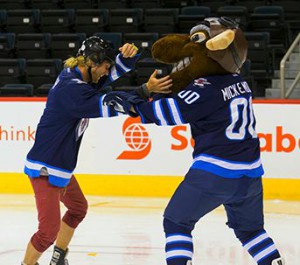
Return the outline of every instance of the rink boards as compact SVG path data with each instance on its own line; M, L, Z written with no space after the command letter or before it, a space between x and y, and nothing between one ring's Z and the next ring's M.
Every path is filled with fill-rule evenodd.
M94 119L89 121L89 125L84 137L80 151L78 165L75 173L85 193L90 195L147 196L169 197L183 178L192 162L192 141L188 126L159 127L141 124L139 119L131 119L127 115L109 119ZM254 106L257 122L256 129L261 142L262 158L265 171L264 180L265 198L270 199L300 200L300 125L299 121L300 101L294 100L278 101L256 101ZM26 176L22 173L26 154L33 144L36 126L45 106L45 99L41 98L0 98L0 146L1 150L0 171L0 193L31 193L32 191Z

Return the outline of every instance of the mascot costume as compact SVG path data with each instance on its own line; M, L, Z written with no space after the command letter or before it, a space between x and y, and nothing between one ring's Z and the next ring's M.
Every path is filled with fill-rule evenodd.
M232 228L236 236L258 265L284 265L284 261L271 237L264 228L262 177L264 172L260 157L260 149L259 142L255 128L255 118L252 105L252 91L239 73L247 55L247 43L242 32L234 21L229 18L220 18L208 18L192 28L189 35L170 34L156 41L152 48L153 58L162 63L172 64L173 68L170 75L173 81L172 93L167 96L154 96L152 101L146 101L138 96L123 92L112 92L107 94L104 100L104 104L113 105L116 110L133 116L140 116L143 123L154 123L160 126L170 126L184 124L189 124L192 136L195 142L193 153L193 162L184 179L177 188L164 212L164 220L163 224L166 237L166 261L168 265L183 265L192 264L193 250L193 243L192 232L196 223L205 215L221 205L225 208L228 220L227 225ZM174 163L165 158L166 163Z

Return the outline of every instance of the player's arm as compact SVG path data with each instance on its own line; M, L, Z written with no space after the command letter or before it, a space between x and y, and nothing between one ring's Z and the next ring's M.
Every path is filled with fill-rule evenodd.
M108 77L103 85L104 87L108 85L116 80L125 74L133 69L136 62L140 56L140 55L137 48L134 44L125 43L122 47L119 48L120 53L116 56L115 63L111 68Z
M201 119L210 113L214 106L212 106L210 99L212 95L211 89L206 91L206 89L201 90L201 95L191 87L176 94L169 95L168 97L164 97L161 95L150 102L142 101L137 97L128 96L126 93L114 92L110 93L104 100L105 103L109 105L116 105L118 110L123 106L122 112L135 116L139 115L143 123L154 123L161 126L169 126L178 125L195 121Z
M69 114L71 116L77 118L96 118L101 117L105 118L108 117L112 117L122 115L115 110L113 106L103 105L103 99L105 95L98 93L92 88L87 84L79 80L75 80L68 85L67 89L64 90L63 94L57 95L57 99L60 103L61 107L65 109Z
M137 113L141 118L142 123L154 123L160 126L168 126L179 125L184 124L189 122L184 118L181 105L179 101L174 97L163 98L157 99L150 102L137 104L138 105L133 106Z
M140 117L143 123L154 123L161 126L167 126L178 125L186 123L190 123L204 118L208 115L214 110L215 106L213 103L213 100L215 96L214 91L211 86L205 86L200 89L191 84L183 90L176 94L174 92L170 97L165 97L161 94L156 96L151 102L145 103L135 104L134 108Z

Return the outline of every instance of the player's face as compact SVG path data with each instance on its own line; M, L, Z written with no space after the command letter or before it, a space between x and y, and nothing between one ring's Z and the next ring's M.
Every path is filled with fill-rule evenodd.
M98 83L98 82L101 77L109 74L109 70L111 66L111 64L109 62L105 61L104 62L98 65L93 65L91 69L92 77L93 80L91 81L94 83Z

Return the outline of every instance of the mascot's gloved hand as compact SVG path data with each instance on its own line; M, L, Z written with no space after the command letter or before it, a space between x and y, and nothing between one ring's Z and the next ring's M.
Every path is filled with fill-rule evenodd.
M137 117L139 115L131 109L137 104L141 103L146 102L145 100L136 95L121 91L113 91L115 92L110 92L104 97L103 101L103 105L113 106L115 110L116 111L125 114L127 114L133 117Z

